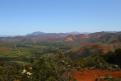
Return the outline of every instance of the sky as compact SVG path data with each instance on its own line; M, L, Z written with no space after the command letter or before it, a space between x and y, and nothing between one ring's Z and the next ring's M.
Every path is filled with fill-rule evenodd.
M68 32L89 32L108 31L121 31L121 0L0 0L0 35L23 35L37 31L53 33Z

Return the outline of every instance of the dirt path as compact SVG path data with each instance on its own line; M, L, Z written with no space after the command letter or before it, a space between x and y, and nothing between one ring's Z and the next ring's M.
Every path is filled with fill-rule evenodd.
M96 81L94 80L98 77L105 76L111 76L119 78L121 78L121 71L114 71L100 70L88 70L84 71L80 72L82 71L79 72L79 71L73 73L73 75L77 81Z

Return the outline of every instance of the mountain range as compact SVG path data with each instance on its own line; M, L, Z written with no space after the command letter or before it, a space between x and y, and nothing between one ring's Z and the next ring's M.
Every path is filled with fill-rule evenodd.
M26 36L17 36L9 37L11 36L7 37L0 37L0 41L3 42L3 41L6 42L36 42L34 43L39 42L48 41L52 42L55 41L53 42L57 41L72 42L109 42L107 43L116 42L121 42L121 32L100 32L90 33L86 33L82 34L77 32L65 33L51 33L37 32L33 32L33 33L25 35Z

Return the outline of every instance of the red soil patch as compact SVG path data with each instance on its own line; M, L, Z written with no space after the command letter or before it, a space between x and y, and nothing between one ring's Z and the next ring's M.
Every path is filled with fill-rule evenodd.
M78 81L95 81L96 79L97 78L103 76L110 76L118 78L121 78L121 71L115 71L101 70L87 70L85 71L78 71L73 73L74 78Z

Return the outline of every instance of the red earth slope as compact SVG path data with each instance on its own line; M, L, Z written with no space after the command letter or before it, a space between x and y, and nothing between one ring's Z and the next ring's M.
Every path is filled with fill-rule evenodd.
M96 79L97 78L103 76L110 76L118 78L121 78L121 71L115 71L101 70L87 70L85 71L78 71L73 73L74 78L78 81L95 81Z

